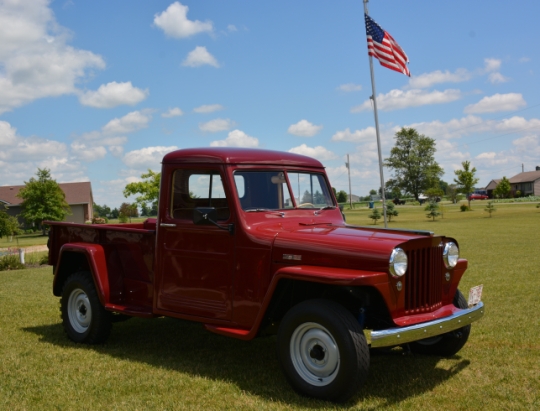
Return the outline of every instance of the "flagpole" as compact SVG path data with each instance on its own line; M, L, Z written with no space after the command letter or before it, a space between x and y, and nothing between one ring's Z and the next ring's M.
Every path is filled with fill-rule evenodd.
M380 178L381 190L381 194L383 207L384 223L384 227L387 228L387 213L386 208L385 187L383 171L383 164L381 148L379 127L378 120L378 116L376 98L376 90L372 56L369 55L370 70L371 76L372 90L372 94L371 98L373 102L375 123L377 143L379 163ZM368 14L367 4L369 0L363 0L364 4L364 10L365 14Z

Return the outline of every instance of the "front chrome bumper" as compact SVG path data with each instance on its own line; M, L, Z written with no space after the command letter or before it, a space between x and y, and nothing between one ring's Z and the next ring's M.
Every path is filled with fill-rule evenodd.
M439 319L414 325L383 330L364 330L365 337L369 345L373 348L396 346L446 333L463 327L483 317L485 311L483 302L479 302L478 304L470 308L461 310L453 315Z

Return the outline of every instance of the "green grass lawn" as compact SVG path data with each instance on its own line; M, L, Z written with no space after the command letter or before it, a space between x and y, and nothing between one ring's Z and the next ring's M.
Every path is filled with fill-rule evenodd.
M455 237L459 242L462 256L469 260L469 267L462 281L461 289L466 293L470 286L484 284L485 317L473 326L468 345L451 359L404 354L400 349L372 356L369 380L349 404L341 406L298 396L290 388L280 370L275 353L275 337L244 342L208 333L199 324L164 318L153 320L134 319L115 324L108 343L99 347L73 344L64 334L60 320L58 299L52 295L51 267L0 272L0 410L96 410L257 409L288 410L292 409L423 410L540 410L540 256L538 238L540 211L530 204L498 205L492 219L483 210L484 204L476 201L471 212L460 212L456 206L446 206L444 217L433 222L427 219L422 207L397 207L400 214L389 227L422 229ZM371 225L367 209L347 211L347 221L352 224Z
M0 238L0 248L21 248L38 245L47 245L48 236L44 236L41 231L35 233L16 236L12 238L3 236L5 237Z

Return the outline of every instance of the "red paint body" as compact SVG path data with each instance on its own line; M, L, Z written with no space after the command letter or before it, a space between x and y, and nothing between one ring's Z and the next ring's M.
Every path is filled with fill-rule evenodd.
M279 184L292 186L291 173L314 172L326 178L322 164L315 160L294 154L260 150L210 148L181 150L166 155L163 162L158 218L140 224L90 225L51 222L49 263L55 267L54 295L61 296L63 282L70 273L82 270L91 272L102 303L108 310L141 317L168 316L203 322L209 331L248 340L279 320L290 305L309 297L327 295L356 309L366 308L370 328L405 326L448 316L457 310L451 302L468 263L463 259L450 271L442 264L442 245L450 239L429 233L357 227L346 224L339 209L298 208L299 199L295 199L296 206L277 210L248 212L235 182L235 173L270 170L287 174L287 180L279 180ZM180 196L177 170L188 170L195 175L190 182L205 173L220 176L226 201L221 196L214 201L227 209L218 226L195 224L192 219L175 217L176 195ZM389 257L395 247L403 248L411 260L408 272L398 280L389 274ZM196 203L201 198L189 191L189 199ZM222 228L234 226L233 234ZM374 320L385 315L386 323ZM399 291L397 281L403 284ZM337 206L332 193L331 200Z

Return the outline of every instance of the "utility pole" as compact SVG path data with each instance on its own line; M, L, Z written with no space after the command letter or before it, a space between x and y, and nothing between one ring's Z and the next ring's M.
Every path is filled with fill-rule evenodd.
M352 199L351 184L350 169L349 154L347 154L347 161L345 164L348 170L348 174L349 190L349 198L350 208L352 211Z

